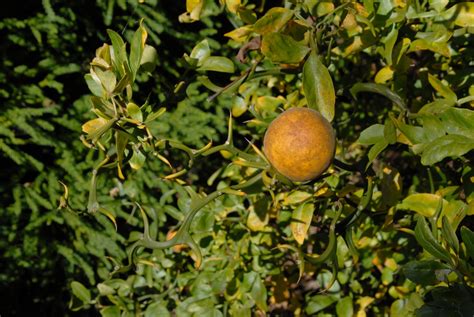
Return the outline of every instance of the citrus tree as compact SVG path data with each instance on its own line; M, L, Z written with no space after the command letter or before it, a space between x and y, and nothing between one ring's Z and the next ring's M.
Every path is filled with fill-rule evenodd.
M145 18L129 36L108 29L109 40L97 49L85 80L91 92L90 105L95 117L82 125L83 141L96 161L91 173L87 207L70 205L71 184L65 184L60 206L65 211L94 217L106 228L112 227L125 238L126 256L108 256L102 260L109 275L95 286L72 281L71 309L97 308L103 316L241 316L261 315L376 316L466 316L474 312L474 234L471 229L474 209L472 154L474 147L474 79L472 75L474 4L467 2L429 1L292 1L272 2L188 0L185 13L175 17L183 23L208 26L213 21L220 21L178 61L183 70L176 82L156 93L143 92L143 83L160 75L160 50L147 43L154 20ZM226 113L227 137L194 147L186 143L186 136L197 132L193 127L166 117L178 100L192 101L191 108L206 104L209 112ZM111 191L108 196L96 194L104 186ZM138 177L146 180L137 188ZM147 8L146 1L136 8Z

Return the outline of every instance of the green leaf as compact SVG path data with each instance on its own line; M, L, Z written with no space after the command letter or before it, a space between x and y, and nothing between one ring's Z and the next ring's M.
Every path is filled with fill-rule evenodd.
M442 19L453 21L454 24L461 27L474 27L474 2L461 2L463 3L458 3L449 8L449 9L441 14Z
M419 215L415 230L415 235L416 239L421 246L428 252L432 255L440 259L450 263L451 259L449 254L439 243L433 235L424 217Z
M402 270L403 274L410 280L417 284L424 286L437 284L440 282L437 278L436 271L448 269L446 265L434 260L428 260L424 261L411 261L404 265L403 264Z
M127 60L126 49L125 43L119 34L112 30L108 29L107 32L112 42L113 51L112 52L112 59L115 70L117 70L120 75L120 79L125 73L125 64Z
M73 295L75 296L85 304L87 304L91 302L91 296L90 292L85 286L80 283L76 281L72 281L74 282L71 282L71 286Z
M452 157L456 158L461 156L465 154L474 149L474 139L470 138L461 135L449 134L434 140L426 145L425 149L422 154L421 161L422 164L427 166L432 165L443 160L444 158L448 157Z
M120 317L120 308L117 306L109 306L100 310L100 313L102 317Z
M370 126L361 132L361 133L357 141L357 143L365 145L371 145L383 140L384 138L384 125L378 124L373 124L375 125Z
M474 139L474 111L468 109L456 108L450 108L438 115L443 124L444 128L448 134L455 134L464 136L469 138Z
M431 51L439 54L446 57L450 57L451 56L451 52L449 48L449 46L447 42L436 42L430 41L426 39L417 39L411 43L409 48L408 53L423 50L429 50Z
M306 237L308 229L309 229L314 212L315 208L314 204L310 203L303 203L296 208L293 212L290 225L293 236L297 243L301 245L304 241Z
M144 164L146 159L145 155L139 150L134 150L131 158L129 162L130 166L134 169L137 170L141 168Z
M104 90L101 84L99 79L96 76L95 78L90 74L86 74L84 77L84 78L89 89L95 96L99 97L103 97L104 93ZM97 79L97 80L95 79L96 77Z
M448 243L448 245L458 253L459 251L459 242L455 232L446 216L442 216L442 233L444 238Z
M453 102L457 102L457 97L455 93L447 86L445 85L438 79L434 76L430 74L428 74L428 80L431 86L443 97L449 101Z
M99 294L103 296L111 295L115 293L115 290L110 286L104 283L100 283L97 285L98 291L99 289Z
M161 301L157 301L149 305L145 311L144 316L145 317L156 317L158 316L163 317L167 317L171 316L171 315L168 310L165 303Z
M127 104L127 112L130 118L131 118L138 121L139 122L143 122L143 116L142 111L141 111L139 106L132 102Z
M333 120L335 112L335 92L332 80L328 70L321 61L320 57L314 52L312 52L303 67L303 85L304 91L307 101L309 107L318 111L330 122Z
M452 101L451 101L444 99L436 99L436 100L423 106L418 112L418 114L431 114L436 115L445 111L454 106L456 104Z
M291 205L300 204L312 197L312 194L304 191L298 191L298 190L292 192L283 199L282 204L285 205Z
M267 293L266 288L257 272L252 272L244 274L244 279L242 285L245 289L249 291L250 295L255 302L258 308L266 312L268 308L267 305Z
M407 210L411 210L416 212L426 217L432 217L435 215L440 202L441 197L437 195L428 193L415 193L417 194L412 194L408 196L400 203L397 206L398 209ZM443 200L443 207L446 206L447 202Z
M154 121L155 120L159 117L166 112L166 108L162 107L156 111L149 114L146 119L145 123L149 123Z
M423 122L423 128L425 132L425 135L429 141L431 141L435 139L443 136L446 134L445 125L440 121L439 116L431 115L424 115L426 116L421 116Z
M423 305L424 303L420 295L416 293L412 293L407 297L409 298L399 299L393 302L390 308L390 317L401 317L414 316L415 310Z
M474 259L474 232L465 226L461 226L461 234L462 240L466 247L466 253L469 258Z
M313 315L319 312L328 307L338 300L339 298L338 296L334 295L316 295L312 297L311 297L305 309L305 312L309 315Z
M190 57L195 59L198 61L198 65L202 65L201 64L204 60L210 56L211 52L210 53L210 48L207 40L203 40L196 45L191 52Z
M273 62L280 63L295 64L301 62L311 49L305 45L301 44L292 38L291 36L279 33L269 33L263 37L261 48L262 53Z
M368 164L372 163L379 154L389 145L388 142L383 139L374 144L370 149L368 153L368 160L369 160Z
M353 304L351 296L347 296L337 302L336 307L336 312L338 317L352 317L353 315Z
M392 120L388 119L386 119L384 127L384 135L385 141L389 143L390 144L394 144L397 140L397 133L396 128Z
M441 12L446 6L449 2L449 0L429 0L430 7L434 9L438 12Z
M389 34L385 37L383 41L384 45L383 56L386 61L387 65L392 65L392 57L393 49L395 45L398 35L398 31L396 28L396 24L393 24L392 29Z
M253 27L254 32L259 33L257 34L264 35L273 32L277 32L292 18L293 14L292 10L281 7L274 7L267 11L265 15L256 21Z
M132 81L133 81L141 64L142 56L144 50L147 37L147 33L141 22L139 27L134 34L131 42L130 55L129 62L130 60L130 66L131 72L133 76Z
M142 57L140 61L140 65L145 71L149 72L153 72L157 64L158 60L158 54L156 50L153 46L147 45L146 44L143 50Z
M198 70L205 71L212 71L228 73L233 73L234 71L234 65L232 61L228 58L219 56L211 56L204 59Z
M108 94L111 94L115 89L117 81L115 74L111 71L110 70L104 71L101 70L97 68L96 67L95 72L105 90Z
M425 131L422 127L409 125L402 122L392 116L390 116L390 118L394 123L398 130L413 144L418 144L426 142L430 141L429 140L426 135Z
M404 102L400 96L391 90L386 86L381 84L365 83L357 83L349 90L355 99L356 95L361 92L372 92L383 95L389 99L399 107L403 110L405 110L406 106Z

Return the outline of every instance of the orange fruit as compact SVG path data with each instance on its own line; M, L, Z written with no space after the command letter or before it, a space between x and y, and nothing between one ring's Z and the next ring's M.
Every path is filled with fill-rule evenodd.
M264 137L264 152L269 161L278 172L294 182L303 182L311 180L322 174L329 166L334 156L335 148L335 133L330 123L318 112L312 109L306 108L291 108L278 116L269 126Z

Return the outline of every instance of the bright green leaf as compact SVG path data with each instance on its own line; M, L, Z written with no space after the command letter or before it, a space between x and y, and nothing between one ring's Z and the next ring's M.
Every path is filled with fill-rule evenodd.
M232 61L228 58L219 56L209 56L203 60L198 69L198 70L207 71L212 71L228 73L233 73L234 71L234 65Z
M384 138L384 125L379 124L375 124L371 126L370 126L361 132L361 133L357 141L359 143L365 145L371 145L383 140Z

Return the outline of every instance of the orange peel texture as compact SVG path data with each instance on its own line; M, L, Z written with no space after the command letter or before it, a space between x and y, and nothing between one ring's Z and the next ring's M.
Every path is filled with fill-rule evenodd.
M278 116L269 126L264 137L264 152L269 161L278 172L294 182L303 182L311 180L322 174L329 166L334 156L335 148L335 133L330 123L318 112L312 109L306 108L291 108Z

